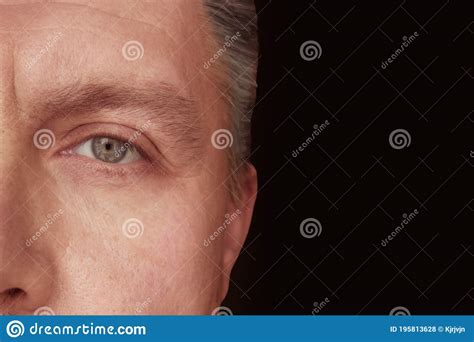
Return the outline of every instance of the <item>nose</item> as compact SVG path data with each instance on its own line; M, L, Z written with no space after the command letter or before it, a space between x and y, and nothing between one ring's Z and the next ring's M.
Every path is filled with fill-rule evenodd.
M37 307L48 306L48 302L54 289L55 268L54 264L55 254L50 240L52 237L47 235L48 223L53 221L51 214L45 216L41 214L44 210L44 206L38 206L38 194L32 194L28 188L32 189L19 169L8 174L5 168L5 160L1 160L0 165L0 171L2 176L0 184L0 314L31 314ZM23 168L20 164L17 168Z
M19 119L20 115L16 115L15 99L12 69L12 55L0 40L0 314L31 314L37 307L46 306L54 290L55 269L54 262L56 256L51 236L47 236L47 230L48 214L50 215L51 196L44 189L41 171L35 170L35 163L36 157L31 152L32 141L25 129L27 125Z

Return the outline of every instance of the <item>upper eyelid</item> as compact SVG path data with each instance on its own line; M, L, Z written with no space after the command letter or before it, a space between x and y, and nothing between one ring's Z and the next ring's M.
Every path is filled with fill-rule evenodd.
M181 95L179 89L167 83L147 82L143 86L135 87L127 85L117 85L98 82L94 83L82 84L78 82L63 88L42 92L40 99L48 99L38 101L34 109L34 113L40 113L40 118L44 117L48 120L54 120L58 118L88 116L106 112L111 116L124 117L133 117L134 121L145 121L150 120L160 126L161 132L169 137L175 137L180 141L192 145L203 135L203 128L196 102L191 98Z
M56 143L50 154L54 154L63 150L69 150L92 138L100 136L103 137L107 137L126 142L130 140L133 135L134 129L125 125L114 122L105 122L101 121L99 122L93 122L77 125L70 129L64 129L63 127L64 132L61 132L56 135ZM150 140L146 134L141 134L138 138L131 141L135 148L140 149L140 144L149 145L155 149L159 147Z
M198 109L197 103L193 99L179 95L179 89L166 84L146 83L139 87L113 85L98 82L89 84L78 84L42 93L42 98L48 101L38 100L33 110L38 118L44 118L42 126L51 127L59 127L70 126L72 130L77 125L85 125L91 123L115 123L136 130L145 122L149 121L153 124L144 134L167 162L170 168L175 169L178 174L180 169L188 169L202 159L208 147L207 140L207 128L203 121L204 115ZM140 95L130 98L131 94L136 94L137 90ZM147 154L148 150L140 151Z
M191 174L190 169L194 170L197 162L203 158L208 145L205 132L199 119L194 126L183 126L183 124L196 121L195 114L188 113L184 118L173 117L173 113L158 114L159 118L155 117L158 113L143 109L143 111L128 106L127 108L120 108L114 109L106 108L99 112L79 113L65 119L61 116L51 116L57 118L44 126L51 128L57 135L57 141L62 141L61 137L69 136L62 145L62 149L71 148L85 139L97 134L110 135L115 138L127 140L147 122L151 122L150 127L145 130L134 144L139 150L143 157L148 159L159 160L161 165L170 173L179 177L183 174ZM113 125L119 127L125 127L127 131L123 130L124 134L113 134L107 129L93 129L92 134L89 129L78 138L76 132L78 128L91 125ZM141 148L141 144L137 143L145 136L143 140L155 148ZM56 146L53 151L49 151L49 156L58 153L60 147ZM164 108L159 109L162 113Z

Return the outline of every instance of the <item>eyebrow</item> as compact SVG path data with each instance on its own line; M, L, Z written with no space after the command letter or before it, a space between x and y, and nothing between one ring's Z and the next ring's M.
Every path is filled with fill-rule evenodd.
M159 128L159 133L161 137L165 136L169 147L178 147L185 144L188 150L197 148L202 139L202 129L195 100L180 94L180 90L175 86L162 82L152 82L139 86L134 86L95 82L86 84L77 83L67 87L42 92L40 96L40 105L35 108L35 113L43 113L48 119L72 117L76 115L98 115L105 110L114 113L118 116L123 115L133 116L138 121L150 121Z

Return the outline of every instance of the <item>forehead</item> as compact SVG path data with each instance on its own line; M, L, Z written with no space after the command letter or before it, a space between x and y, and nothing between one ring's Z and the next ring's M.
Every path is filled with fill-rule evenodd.
M200 0L157 0L153 1L105 0L96 1L74 0L40 3L32 1L0 0L0 63L3 70L12 73L11 77L15 79L15 89L22 90L18 95L20 100L29 100L46 88L56 88L78 82L111 81L118 83L130 84L156 81L173 84L187 95L203 97L198 88L193 88L193 83L209 82L209 77L202 76L202 64L209 56L209 48L204 45L207 26Z
M57 13L65 14L66 12L70 15L68 19L82 15L81 11L91 10L119 18L129 19L155 26L168 17L172 18L172 13L183 15L195 13L199 8L201 4L201 0L61 0L57 1L17 0L0 0L0 7L2 10L0 14L1 21L0 28L12 29L16 23L23 27L26 25L30 26L35 24L33 18L40 18L42 13L58 11ZM69 20L67 24L73 24ZM83 13L87 15L88 11Z

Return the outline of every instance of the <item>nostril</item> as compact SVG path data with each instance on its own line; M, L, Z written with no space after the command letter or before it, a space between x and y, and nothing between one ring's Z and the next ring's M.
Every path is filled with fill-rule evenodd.
M19 288L10 288L0 293L0 316L3 315L11 315L13 311L11 311L15 306L21 299L26 293L25 291Z
M7 304L15 301L21 297L25 294L24 290L23 290L19 288L13 288L5 290L1 293L0 294L0 305L7 303Z
M15 299L21 296L25 293L22 289L18 288L13 288L6 290L5 293L6 296L12 299Z

